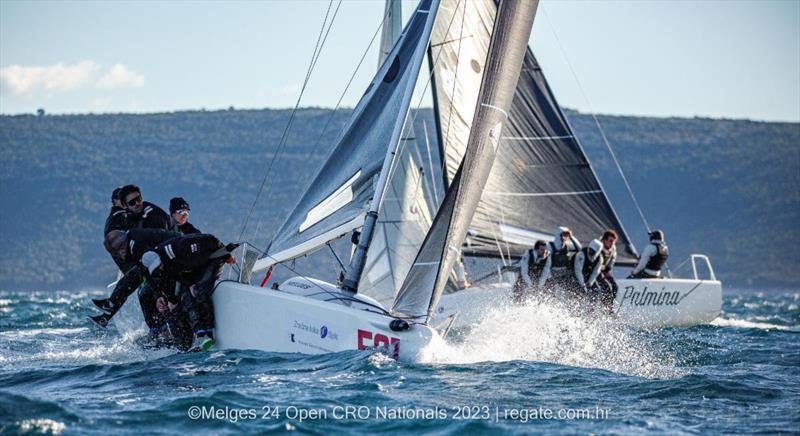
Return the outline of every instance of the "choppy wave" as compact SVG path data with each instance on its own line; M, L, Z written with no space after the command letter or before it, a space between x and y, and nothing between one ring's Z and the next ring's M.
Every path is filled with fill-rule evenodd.
M106 334L89 327L84 316L92 312L89 293L0 293L0 433L173 433L187 431L203 433L300 431L313 433L374 432L445 433L621 433L642 432L687 433L780 432L800 426L796 399L800 397L799 294L737 294L726 297L721 318L707 326L639 331L600 317L578 317L561 306L540 302L490 311L480 323L433 347L426 362L415 364L397 362L379 353L353 351L315 356L245 351L182 354L167 350L144 350L135 343L139 321L133 306ZM487 407L494 413L523 410L609 409L608 419L531 420L509 417L461 420L452 418L457 407ZM283 408L279 417L262 420L230 418L199 421L188 418L187 410L198 405L234 410L273 407ZM305 410L368 405L374 413L369 419L301 419L285 415L289 406ZM447 419L375 419L375 406L400 410L441 408L449 413Z

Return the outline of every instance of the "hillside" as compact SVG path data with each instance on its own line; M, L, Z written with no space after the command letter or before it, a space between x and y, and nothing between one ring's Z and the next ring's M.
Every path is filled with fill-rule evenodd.
M102 227L109 208L111 190L122 183L141 185L145 199L166 207L170 196L183 195L192 204L192 223L225 239L236 239L290 114L288 110L229 110L133 115L0 116L0 239L4 248L0 254L0 289L79 289L102 286L114 275L114 265L101 247ZM672 251L671 265L676 266L693 251L710 254L718 276L730 286L798 287L800 272L796 265L800 232L800 124L725 120L600 116L601 121L651 225L665 229ZM280 155L244 238L262 246L305 189L350 112L310 108L299 111L284 153ZM641 244L645 232L590 116L569 111L568 116L629 232ZM331 123L324 137L319 136L330 116Z

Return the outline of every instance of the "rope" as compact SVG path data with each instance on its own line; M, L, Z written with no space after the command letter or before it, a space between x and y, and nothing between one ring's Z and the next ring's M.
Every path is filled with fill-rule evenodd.
M274 153L266 171L255 198L245 217L239 237L241 240L243 236L256 205L261 195L277 158L282 152L285 147L288 134L292 125L298 108L318 59L332 26L343 0L339 0L326 32L325 29L333 2L333 0L330 0L318 37L309 67L303 84L289 119L281 137L279 144ZM268 194L271 190L274 184L270 184Z
M605 145L608 150L623 181L628 193L634 204L641 219L649 233L651 228L644 215L643 211L634 194L629 182L622 169L615 152L614 152L605 132L600 123L590 102L566 53L546 11L542 9L546 20L550 29L553 34L561 52L578 87L602 138Z

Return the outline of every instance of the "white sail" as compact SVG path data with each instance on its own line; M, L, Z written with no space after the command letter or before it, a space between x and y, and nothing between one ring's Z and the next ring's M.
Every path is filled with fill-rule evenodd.
M352 114L344 132L323 166L287 219L276 234L268 249L268 254L256 263L254 270L264 269L272 265L304 254L359 227L369 211L377 211L384 194L395 151L399 145L411 98L429 40L438 0L423 0L410 18L405 30L362 97Z
M500 3L489 45L489 49L477 99L477 105L464 155L427 236L407 277L397 295L392 310L396 314L418 319L429 320L447 281L447 274L460 255L460 248L479 202L481 193L491 170L514 93L514 89L519 76L538 1L520 2L509 1Z
M417 251L421 245L430 226L432 218L430 208L434 199L426 199L425 191L433 192L427 185L432 181L424 176L413 121L410 117L406 124L402 137L401 152L397 159L378 218L365 265L359 281L358 292L369 296L385 305L391 304L413 261ZM382 60L399 37L399 31L402 18L400 0L386 0L386 16L382 34L380 55ZM425 79L426 75L421 75L420 79Z

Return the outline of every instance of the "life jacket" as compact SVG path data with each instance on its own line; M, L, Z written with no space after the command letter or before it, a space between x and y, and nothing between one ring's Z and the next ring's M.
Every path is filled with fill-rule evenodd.
M646 270L656 271L660 271L663 266L666 262L668 258L669 253L668 246L664 243L651 243L656 246L657 250L656 254L651 257L648 261L645 267Z
M547 260L547 257L539 259L535 259L535 256L533 250L528 250L528 260L527 271L529 276L532 283L536 284L541 276L543 270Z
M566 267L571 269L574 265L574 258L576 251L571 251L566 243L562 244L561 250L556 250L554 242L549 242L550 249L551 253L551 268L561 268Z
M611 262L615 259L616 255L616 247L612 247L609 251L604 248L601 252L603 259L603 265L601 270L604 271L610 270L613 268L613 264Z
M584 260L582 269L581 273L585 280L587 280L598 263L604 262L604 258L601 252L593 261L589 254L589 247L583 247L581 251L584 255Z

